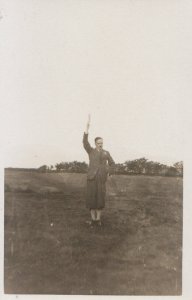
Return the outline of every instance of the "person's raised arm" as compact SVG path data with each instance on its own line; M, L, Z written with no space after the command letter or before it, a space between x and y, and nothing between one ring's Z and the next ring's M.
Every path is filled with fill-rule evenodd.
M86 124L86 129L83 136L83 145L85 149L87 152L88 153L90 153L92 149L92 148L89 143L88 138L89 129L90 125L90 115L89 113L88 119L87 126Z

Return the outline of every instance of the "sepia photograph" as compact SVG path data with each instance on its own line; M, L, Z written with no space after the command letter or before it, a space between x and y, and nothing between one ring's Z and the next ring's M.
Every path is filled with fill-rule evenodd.
M183 177L185 169L184 99L189 99L190 91L189 74L192 46L189 42L191 30L192 5L186 0L182 6L180 1L118 0L55 0L10 0L2 2L0 16L0 30L2 42L1 59L3 63L3 117L5 133L3 137L3 184L4 188L3 215L3 295L56 295L119 296L183 296L183 278L184 200Z

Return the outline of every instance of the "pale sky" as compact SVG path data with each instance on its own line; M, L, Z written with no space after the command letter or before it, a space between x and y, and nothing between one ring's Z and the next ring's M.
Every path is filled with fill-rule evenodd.
M82 146L82 139L89 112L91 115L90 142L94 147L94 137L101 136L104 140L104 148L110 152L116 163L142 157L168 164L183 160L184 130L185 117L184 116L185 104L191 97L192 92L191 87L192 47L190 41L192 36L191 23L191 6L189 1L109 0L64 0L36 0L30 1L10 0L4 2L1 12L0 30L2 50L1 52L3 81L2 85L3 97L3 131L4 163L5 167L38 167L44 164L51 165L63 161L88 161L88 157Z

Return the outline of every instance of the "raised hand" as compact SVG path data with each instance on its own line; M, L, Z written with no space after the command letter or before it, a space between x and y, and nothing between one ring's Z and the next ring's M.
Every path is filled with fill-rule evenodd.
M91 117L89 113L88 118L88 120L86 128L86 133L88 133L90 126Z
M92 115L88 114L88 123L90 127L91 116Z

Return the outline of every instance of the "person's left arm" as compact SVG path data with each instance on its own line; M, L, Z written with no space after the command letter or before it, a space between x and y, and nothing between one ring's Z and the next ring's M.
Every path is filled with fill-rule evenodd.
M109 176L114 174L115 172L115 163L109 152L108 153L108 158L109 172Z

